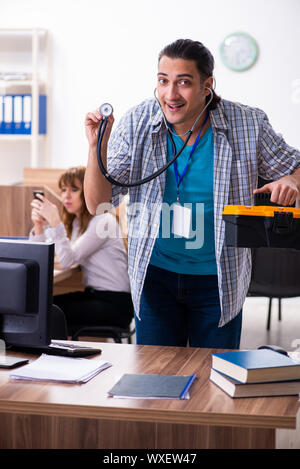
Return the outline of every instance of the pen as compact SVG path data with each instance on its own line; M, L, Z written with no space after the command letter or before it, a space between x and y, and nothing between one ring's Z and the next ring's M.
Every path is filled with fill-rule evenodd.
M185 397L190 387L196 378L196 373L192 374L184 387L181 393L180 394L179 398L181 399L185 399Z

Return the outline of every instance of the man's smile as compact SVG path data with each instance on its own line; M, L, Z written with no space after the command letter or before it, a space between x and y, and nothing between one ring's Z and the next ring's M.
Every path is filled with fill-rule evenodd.
M185 104L186 103L180 104L178 103L174 104L166 103L166 105L169 111L172 112L176 112L180 110Z

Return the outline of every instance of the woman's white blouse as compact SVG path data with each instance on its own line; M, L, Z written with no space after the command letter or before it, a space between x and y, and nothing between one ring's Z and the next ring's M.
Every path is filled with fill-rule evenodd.
M80 265L82 269L84 285L99 290L130 292L130 287L128 271L127 253L124 246L120 227L115 216L110 213L95 216L91 219L85 232L79 236L79 222L76 217L73 222L73 227L71 241L67 236L65 228L62 222L54 228L47 227L41 235L34 235L32 230L29 237L32 241L49 241L55 243L55 253L62 268L69 268L74 265Z

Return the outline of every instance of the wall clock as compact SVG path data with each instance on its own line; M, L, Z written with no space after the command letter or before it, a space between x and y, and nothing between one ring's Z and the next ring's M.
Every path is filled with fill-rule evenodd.
M256 41L250 35L241 32L237 32L229 35L224 39L220 46L220 52L223 63L230 69L236 71L243 71L248 69L253 66L256 61L258 57L258 45Z

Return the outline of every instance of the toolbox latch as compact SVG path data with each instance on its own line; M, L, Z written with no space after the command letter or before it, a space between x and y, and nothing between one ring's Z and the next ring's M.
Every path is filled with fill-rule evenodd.
M293 232L293 213L291 212L278 212L274 211L274 220L273 227L272 231L278 234L289 234Z

